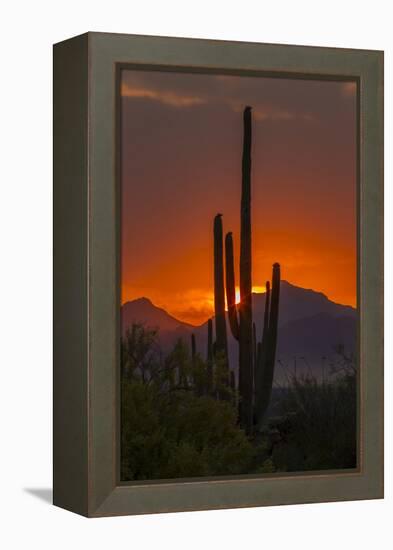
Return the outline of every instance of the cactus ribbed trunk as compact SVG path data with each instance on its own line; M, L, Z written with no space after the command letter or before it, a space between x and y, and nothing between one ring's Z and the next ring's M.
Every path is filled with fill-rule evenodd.
M222 218L222 214L216 214L214 221L214 296L215 316L216 338L216 347L215 352L224 356L227 365L228 367L227 338L226 328L225 305L224 276L223 259L223 239ZM229 373L228 375L228 384L229 382Z
M237 312L236 299L235 277L234 266L233 240L231 232L226 234L225 243L226 278L226 292L229 323L233 337L237 340L239 339L239 325Z
M245 107L243 117L244 132L243 141L242 172L241 219L240 269L240 287L239 328L239 388L241 399L239 413L241 424L248 433L252 431L253 414L252 399L253 395L252 338L252 271L251 248L251 131L251 107Z

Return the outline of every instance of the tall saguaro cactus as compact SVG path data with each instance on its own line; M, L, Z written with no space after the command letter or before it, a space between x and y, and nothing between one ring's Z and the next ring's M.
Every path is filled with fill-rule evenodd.
M245 429L251 432L253 415L252 410L252 398L253 390L252 381L253 377L252 356L252 267L251 244L251 139L252 135L251 120L251 107L244 108L243 119L243 127L244 131L243 139L242 175L241 214L240 255L240 294L239 317L239 390L242 397L240 404L240 420Z
M232 334L239 344L239 417L241 426L250 434L253 429L254 420L261 425L270 401L273 381L277 338L280 280L280 264L273 264L272 291L269 282L266 283L266 296L263 335L261 341L257 343L256 326L253 322L252 305L252 252L251 213L251 144L252 140L251 107L245 107L243 114L243 141L240 250L240 304L236 305L236 294L233 243L232 232L227 233L225 239L226 281L226 293L229 323ZM221 311L223 300L221 283L222 279L222 227L221 214L215 217L215 289L216 331L219 326L217 318Z
M240 424L248 431L252 431L253 415L253 334L252 305L252 268L251 245L251 139L252 135L251 122L251 106L244 109L243 118L243 142L242 175L240 264L240 305L236 307L235 294L235 285L233 243L232 233L227 233L225 241L226 263L226 289L229 321L232 334L239 343L239 391L241 398L239 405Z
M222 353L227 363L228 363L226 323L225 308L224 274L223 261L223 239L222 218L222 214L216 214L214 221L214 299L215 315L216 337L216 345L215 354Z

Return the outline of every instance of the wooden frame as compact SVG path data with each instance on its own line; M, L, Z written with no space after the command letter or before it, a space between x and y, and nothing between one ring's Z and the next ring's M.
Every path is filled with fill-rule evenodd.
M383 52L373 51L272 45L94 33L89 33L55 45L54 52L54 504L90 517L117 515L377 498L383 498ZM358 280L358 294L360 305L360 466L358 470L227 478L180 480L123 484L119 483L117 446L118 434L117 414L119 305L118 264L118 225L116 215L119 203L116 181L116 81L118 67L124 64L182 70L236 74L265 74L312 78L356 79L359 84L359 107Z

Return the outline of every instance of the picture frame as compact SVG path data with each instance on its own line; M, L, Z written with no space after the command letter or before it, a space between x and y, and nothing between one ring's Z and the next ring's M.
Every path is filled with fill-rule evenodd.
M54 45L54 334L53 429L53 497L55 505L88 517L106 516L383 498L383 52L378 51L217 41L90 32ZM120 329L119 296L119 184L118 139L119 115L117 90L120 68L126 66L229 75L256 75L316 79L355 79L358 83L358 277L360 382L359 391L359 469L348 471L255 475L162 481L121 482L119 475L119 333Z

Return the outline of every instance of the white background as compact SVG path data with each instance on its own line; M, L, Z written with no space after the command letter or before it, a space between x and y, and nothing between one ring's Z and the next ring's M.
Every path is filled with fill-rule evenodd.
M391 178L392 144L392 16L389 12L390 1L335 0L205 1L127 1L75 0L45 2L37 0L2 3L1 11L0 120L1 159L0 242L0 367L0 463L0 543L3 548L132 548L189 549L214 548L337 549L392 548L392 430L391 415L392 377L390 371L392 355L392 254L389 248L393 225ZM49 505L51 481L51 222L51 82L52 44L88 30L114 32L377 49L385 49L386 86L386 249L386 499L382 501L308 505L88 520Z

